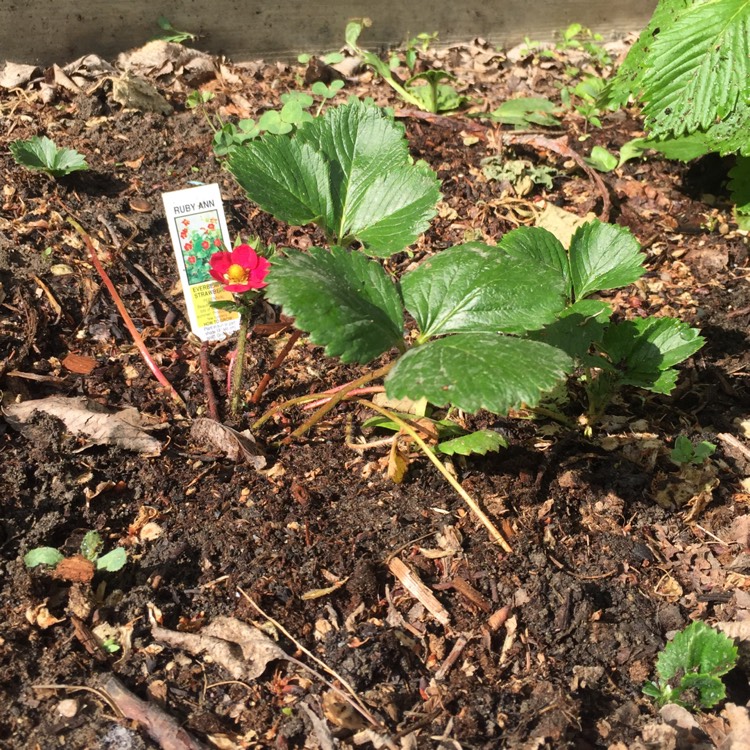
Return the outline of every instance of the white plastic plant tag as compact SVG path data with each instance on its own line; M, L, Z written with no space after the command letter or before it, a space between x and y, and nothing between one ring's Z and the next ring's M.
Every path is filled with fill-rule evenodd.
M162 194L165 211L187 308L188 316L193 333L203 341L219 340L239 329L239 314L213 308L210 303L216 300L233 300L232 294L226 291L209 275L209 259L215 253L232 249L225 218L218 184L211 184Z

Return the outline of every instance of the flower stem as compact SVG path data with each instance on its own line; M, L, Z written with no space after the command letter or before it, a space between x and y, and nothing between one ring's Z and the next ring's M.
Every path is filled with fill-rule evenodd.
M251 315L247 312L242 312L240 318L240 326L238 335L238 339L231 384L230 410L233 416L238 416L241 397L241 388L244 371L245 357L245 349Z

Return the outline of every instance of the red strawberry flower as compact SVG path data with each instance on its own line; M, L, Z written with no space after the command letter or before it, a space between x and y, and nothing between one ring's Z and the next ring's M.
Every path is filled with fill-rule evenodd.
M192 255L190 256L188 256L187 260L190 264L194 264L196 261L196 257Z
M184 250L188 252L192 250L193 246L191 242L185 243Z
M185 227L189 226L190 222L189 220L183 218L182 223Z
M208 222L207 227L209 230L213 230L215 228L215 224L213 223L209 223Z
M219 247L223 246L222 245L222 240L218 238L214 240L214 246Z
M185 229L181 230L180 235L181 238L186 238L188 233L188 231L185 227Z
M210 245L208 241L203 241L201 244L201 245L203 249L207 249L211 246Z
M248 245L239 245L229 252L219 252L212 255L209 261L210 268L209 272L211 276L222 284L225 290L234 293L243 293L255 289L260 289L266 286L265 277L271 265L268 260L260 256Z

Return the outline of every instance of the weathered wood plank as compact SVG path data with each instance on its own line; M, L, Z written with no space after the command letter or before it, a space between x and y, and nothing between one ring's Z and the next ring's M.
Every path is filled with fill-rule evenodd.
M376 4L359 0L330 0L325 3L291 0L281 3L252 0L215 0L209 3L184 0L159 5L147 0L0 0L0 59L45 65L68 62L83 54L97 53L111 59L119 52L140 45L160 33L156 20L163 11L176 28L203 33L203 38L193 46L214 53L223 53L235 60L290 58L300 52L328 51L340 48L347 19L368 15L374 20L363 41L372 49L401 43L408 34L439 31L441 45L483 37L495 45L508 47L528 35L545 41L574 21L608 35L644 27L657 0L475 0L412 3L401 0L380 0Z

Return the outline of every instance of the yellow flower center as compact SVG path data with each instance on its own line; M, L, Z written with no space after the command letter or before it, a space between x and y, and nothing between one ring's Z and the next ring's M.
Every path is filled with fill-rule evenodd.
M227 269L226 276L229 282L237 284L238 283L243 283L247 282L248 278L247 270L240 265L234 264Z

